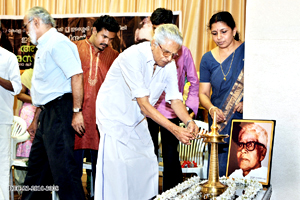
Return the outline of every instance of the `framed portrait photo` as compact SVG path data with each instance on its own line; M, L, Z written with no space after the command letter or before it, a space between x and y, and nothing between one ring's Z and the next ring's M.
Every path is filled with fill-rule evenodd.
M233 119L231 128L229 149L227 166L226 177L252 179L257 180L265 186L269 186L270 183L271 165L273 147L275 124L275 120L257 120L237 119Z

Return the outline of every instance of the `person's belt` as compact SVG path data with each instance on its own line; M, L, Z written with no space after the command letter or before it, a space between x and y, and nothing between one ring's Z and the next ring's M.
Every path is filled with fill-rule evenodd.
M62 99L72 99L72 93L65 93L65 94L58 97L52 100L46 104L44 105L39 106L41 109L42 110L46 109L48 107L54 103Z

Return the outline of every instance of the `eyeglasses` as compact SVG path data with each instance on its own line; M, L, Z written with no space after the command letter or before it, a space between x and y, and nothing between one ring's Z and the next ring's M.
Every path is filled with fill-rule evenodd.
M246 145L246 149L249 151L253 151L255 149L256 145L258 145L262 146L266 148L265 145L262 144L258 142L252 141L245 143L238 142L238 151L241 151Z
M179 56L177 53L172 53L168 51L163 49L159 43L158 45L160 48L162 52L164 57L169 57L171 55L172 58L175 59Z
M34 20L32 19L30 20L25 24L23 24L23 28L25 28L26 30L27 25L32 21Z

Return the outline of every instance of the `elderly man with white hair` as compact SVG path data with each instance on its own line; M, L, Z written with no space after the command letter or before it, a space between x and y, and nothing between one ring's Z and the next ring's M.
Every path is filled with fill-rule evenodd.
M243 126L239 133L238 141L237 158L240 169L235 170L229 177L240 178L255 179L262 182L265 182L267 178L267 167L262 167L261 163L264 159L266 155L267 150L268 138L268 134L264 128L257 124L253 123L254 124L247 124Z
M156 156L154 153L154 146L149 132L147 121L145 116L148 116L175 135L180 141L186 144L190 144L189 140L194 139L193 134L198 133L198 128L188 113L182 101L182 95L178 89L178 84L176 66L173 59L182 45L182 38L181 34L176 26L171 24L165 24L157 28L152 42L144 42L130 47L120 54L118 58L115 60L107 74L106 78L99 91L96 103L96 113L97 123L101 136L98 155L97 169L95 189L95 200L114 200L118 199L127 200L132 200L149 199L158 194L158 165ZM165 101L171 104L172 108L178 116L186 125L187 129L178 126L170 121L153 107L161 95L164 90L166 93Z

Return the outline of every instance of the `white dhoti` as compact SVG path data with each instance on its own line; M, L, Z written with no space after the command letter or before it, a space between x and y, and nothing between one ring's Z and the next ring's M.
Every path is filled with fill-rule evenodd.
M11 125L0 125L0 164L1 162L0 169L0 189L2 192L0 192L0 200L4 199L7 200L9 199L9 184L10 164L10 147L11 129Z
M154 147L151 139L147 144L143 143L139 136L133 131L127 143L125 144L108 134L106 134L100 127L100 132L101 134L98 154L96 179L95 188L95 200L146 200L150 199L158 194L158 167L157 158L154 152ZM149 134L149 132L140 134L138 135Z

